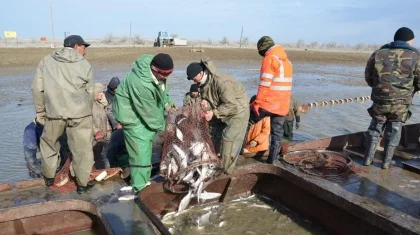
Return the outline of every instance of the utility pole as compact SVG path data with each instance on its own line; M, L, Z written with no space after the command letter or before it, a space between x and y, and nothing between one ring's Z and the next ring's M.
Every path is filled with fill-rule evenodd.
M241 49L242 42L243 28L243 26L242 26L240 40L240 47Z
M131 20L130 23L130 41L132 37L132 26L131 28L132 24L131 26Z
M55 39L54 30L53 17L52 8L52 4L50 0L50 14L51 26L52 30L53 44L55 48Z

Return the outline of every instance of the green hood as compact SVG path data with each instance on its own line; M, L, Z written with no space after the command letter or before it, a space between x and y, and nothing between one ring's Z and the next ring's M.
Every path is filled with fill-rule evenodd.
M154 56L152 55L145 54L141 56L136 60L136 61L132 63L132 72L143 81L145 82L152 83L154 82L152 76L151 77L151 72L150 65L152 60Z

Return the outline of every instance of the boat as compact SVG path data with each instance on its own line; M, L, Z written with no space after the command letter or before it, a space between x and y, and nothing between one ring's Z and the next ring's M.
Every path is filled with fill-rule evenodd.
M383 140L378 148L373 165L366 167L362 166L366 132L362 132L291 144L286 154L271 166L260 161L267 153L261 153L240 158L234 171L229 175L222 175L206 183L206 192L221 193L221 198L206 201L205 203L224 203L234 198L255 194L270 198L325 228L328 234L420 234L420 179L419 170L420 166L418 145L420 132L420 124L404 125L399 147L395 153L395 166L383 171L380 167ZM0 184L0 228L3 234L63 234L90 229L102 234L124 234L128 233L155 234L171 234L158 218L165 214L176 210L180 201L185 194L171 192L165 189L164 182L155 177L153 183L142 190L134 201L119 202L118 198L122 193L118 190L127 184L118 177L99 183L86 195L69 194L61 195L46 188L42 180L30 180L18 182L14 184ZM351 160L345 164L361 171L345 171L335 175L320 175L284 160L287 154L301 153L307 151L332 154L337 154ZM193 199L189 207L197 206L198 202Z

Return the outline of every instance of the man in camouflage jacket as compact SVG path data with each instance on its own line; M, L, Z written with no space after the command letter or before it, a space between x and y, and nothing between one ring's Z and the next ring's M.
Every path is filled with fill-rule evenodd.
M420 68L419 51L412 46L414 38L414 32L405 26L396 31L393 42L383 46L372 54L367 64L365 71L365 79L367 83L372 89L371 98L374 104L367 110L372 118L368 131L368 145L364 154L365 158L364 165L369 166L371 164L379 141L379 137L385 129L385 137L384 156L382 168L386 169L390 167L391 162L395 149L399 144L402 126L411 116L409 109L414 93L420 89L420 80L419 82Z

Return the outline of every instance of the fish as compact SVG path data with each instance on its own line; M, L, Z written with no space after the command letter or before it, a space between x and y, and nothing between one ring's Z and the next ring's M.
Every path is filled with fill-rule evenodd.
M191 170L183 179L182 177L182 181L187 182L188 182L193 179L194 174L195 170L194 168L193 170Z
M210 200L220 197L221 195L220 193L216 193L203 191L200 195L195 195L193 196L198 198L198 197L202 200Z
M195 156L200 156L203 151L205 147L205 144L202 142L194 142L190 148L191 153Z
M183 141L183 135L182 131L178 128L176 128L176 137L181 141Z
M225 221L221 221L218 225L218 227L221 227L225 225Z
M123 187L119 190L122 191L132 191L133 187L131 186L126 186L124 187Z
M212 213L210 210L209 212L200 216L197 220L197 225L198 227L202 227L204 225L209 223L210 221L210 217Z
M202 181L199 185L197 191L197 201L199 202L201 194L203 187L204 182Z
M178 158L179 162L181 168L184 169L188 166L188 161L187 154L178 146L176 144L172 144L173 147L178 154Z
M272 207L268 205L254 204L253 204L249 206L259 208L266 209L272 209Z
M181 201L178 208L177 214L178 214L182 211L186 209L190 202L192 197L192 190L189 190L188 194L185 196L184 197Z
M126 196L119 197L118 200L121 201L126 201L133 200L138 196L136 195L124 195Z

